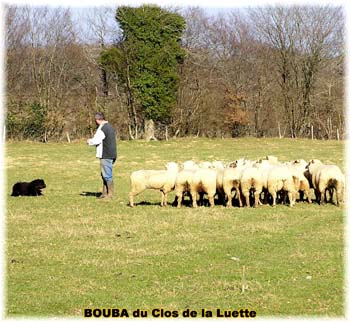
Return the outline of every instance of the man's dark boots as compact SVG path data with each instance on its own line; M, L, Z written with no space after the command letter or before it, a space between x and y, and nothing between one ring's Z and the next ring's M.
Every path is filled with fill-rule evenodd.
M107 191L108 189L107 197L109 198L113 198L114 192L114 185L113 181L109 181L108 183L107 181Z
M97 198L102 199L107 197L108 193L107 183L104 181L103 182L103 187L102 194Z

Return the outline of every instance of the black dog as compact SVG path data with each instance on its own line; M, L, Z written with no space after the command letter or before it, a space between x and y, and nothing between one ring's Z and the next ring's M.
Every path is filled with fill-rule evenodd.
M46 185L43 179L37 179L30 182L19 182L15 184L14 184L11 196L38 196L42 195L41 189L47 188L46 187Z

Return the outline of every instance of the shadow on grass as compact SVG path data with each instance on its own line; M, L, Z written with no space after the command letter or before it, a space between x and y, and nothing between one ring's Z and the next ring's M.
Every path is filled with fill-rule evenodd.
M102 193L100 192L87 192L83 191L85 192L80 193L80 196L89 197L98 197L102 195Z
M142 202L134 203L135 206L143 205L152 206L160 206L160 203L155 203L143 201Z
M134 203L134 206L161 206L161 204L160 202L156 202L140 201L142 202L138 202ZM174 202L168 202L168 207L176 207L177 205L177 201L172 201ZM187 203L183 203L181 204L190 207L193 205L188 203Z

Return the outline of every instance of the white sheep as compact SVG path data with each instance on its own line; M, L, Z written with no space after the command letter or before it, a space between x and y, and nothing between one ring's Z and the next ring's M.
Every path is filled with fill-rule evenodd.
M199 168L198 164L191 160L188 160L183 163L183 170L194 170L199 169Z
M214 161L211 163L213 168L216 169L224 169L225 167L225 165L223 161L215 161L217 160Z
M316 175L320 167L321 167L324 165L320 160L316 159L311 159L313 160L310 160L306 167L306 172L305 170L304 174L309 181L310 187L315 189L316 185Z
M193 179L193 175L196 170L183 170L179 172L178 173L175 183L176 198L177 202L177 207L180 208L181 206L182 200L185 193L190 193L190 187L192 183Z
M316 202L323 204L326 200L326 191L329 191L331 199L333 199L333 192L336 191L336 203L339 207L339 193L341 193L344 199L344 176L339 168L335 165L327 165L323 164L319 159L313 159L309 161L305 174L309 181L310 186L314 188L316 198Z
M212 162L207 161L203 161L199 163L199 168L206 169L213 168L213 166Z
M254 190L254 207L257 207L259 204L259 198L260 194L262 191L262 176L260 170L255 167L248 167L243 170L242 173L240 180L240 184L241 190L242 193L245 198L247 208L248 207L250 207L250 203L249 198L251 189L252 190Z
M261 174L262 184L262 191L264 194L263 204L267 204L268 200L268 193L267 180L269 169L273 167L274 165L271 164L269 160L265 159L258 159L253 165L253 167L255 167L259 170Z
M344 203L345 189L345 178L344 174L342 174L341 183L341 192L340 192L342 196L342 200ZM326 191L328 191L330 195L330 197L329 201L332 202L333 202L333 198L334 190L337 190L333 187L329 187L331 188L326 188ZM339 198L338 196L337 204L339 207ZM325 193L325 202L327 202L326 195Z
M278 165L273 167L268 171L267 182L268 191L272 197L272 206L276 205L277 192L282 190L287 192L291 208L295 203L296 191L295 187L295 183L292 174L286 165Z
M264 158L269 161L270 164L274 164L277 165L279 164L278 157L269 155Z
M225 167L224 163L221 161L214 161L211 163L213 170L217 171L216 172L216 194L218 195L218 199L220 204L224 204L225 198L225 194L223 188L223 175Z
M167 206L167 194L174 189L175 185L176 178L178 173L178 167L177 163L173 162L166 163L166 170L140 170L132 172L130 176L131 190L129 196L130 206L133 207L134 205L134 197L142 192L147 189L151 189L160 190L162 194L161 206Z
M304 201L303 200L305 194L308 202L309 203L311 203L311 194L309 182L307 178L306 178L304 174L306 170L306 165L307 165L306 161L303 162L298 160L294 160L296 161L293 161L287 165L288 169L291 171L295 185L295 186L296 191L299 191L300 197L300 201Z
M241 167L245 165L247 160L243 158L239 158L241 159L238 159L234 161L229 164L229 167L237 167L241 168L243 168Z
M242 158L238 159L229 163L228 166L228 167L239 168L243 170L245 168L251 167L254 163L254 161L247 159Z
M304 172L306 169L307 164L308 164L305 160L301 159L297 159L292 161L291 160L291 164L296 167L297 167Z
M218 199L220 204L224 204L225 199L225 195L223 187L223 178L224 170L226 169L219 168L215 168L214 171L216 171L216 194L218 195Z
M226 198L227 196L227 201L226 206L231 208L232 204L232 190L234 189L239 202L239 206L242 207L242 204L240 192L240 179L242 170L238 167L231 167L224 169L224 171L222 177L222 185Z
M216 191L216 171L212 169L199 169L194 172L193 177L192 183L190 185L190 192L192 197L193 207L196 208L197 206L197 195L199 194L201 200L204 193L208 194L208 197L211 208L214 206L214 198Z

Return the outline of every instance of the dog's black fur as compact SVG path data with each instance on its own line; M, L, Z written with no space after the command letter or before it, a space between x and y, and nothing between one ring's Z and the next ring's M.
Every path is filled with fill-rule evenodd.
M41 189L47 188L46 187L46 185L43 179L37 179L30 182L17 182L13 187L11 196L38 196L42 195L42 193Z

